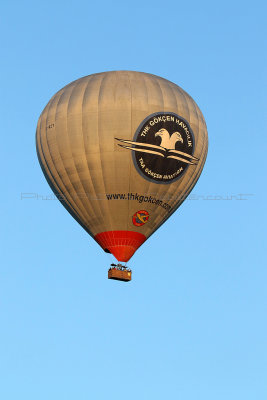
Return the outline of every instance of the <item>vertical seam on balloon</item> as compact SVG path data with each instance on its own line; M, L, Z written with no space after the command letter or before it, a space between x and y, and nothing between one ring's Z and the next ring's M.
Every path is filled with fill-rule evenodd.
M147 113L149 116L150 112L149 108L150 106L150 100L151 96L149 95L148 82L152 84L153 87L156 81L157 91L159 87L157 80L151 79L151 77L147 74L146 74L142 76L142 80L143 80L147 95L147 100L148 108ZM154 185L156 184L152 182L147 180L146 193L142 194L144 195L148 195L150 193L150 189L152 185ZM153 196L157 197L158 193L160 188L158 187L155 193L153 191ZM162 93L162 92L160 89L161 95L161 99L164 109L164 104ZM145 227L145 231L148 232L150 231L149 226L150 225L146 226ZM154 217L154 221L155 221L157 217ZM145 235L148 236L148 234Z
M191 127L190 114L190 108L188 102L187 102L184 90L179 87L180 86L175 85L176 88L178 88L179 94L184 101L181 101L182 108L185 108L186 111L189 117L185 119L188 121L190 127ZM186 187L191 180L191 178L194 174L194 170L195 171L193 166L188 166L186 173L185 171L185 176L187 176L187 180ZM177 210L179 206L185 201L180 199L176 204L174 208L176 210ZM179 195L183 197L183 186L179 184ZM175 96L177 104L177 110L179 107L176 95L173 84L171 86ZM177 189L175 192L175 196L177 196ZM180 116L180 111L179 114ZM194 131L193 134L194 136Z
M97 110L98 110L97 115L97 122L98 140L99 156L101 169L101 173L104 191L104 192L106 196L106 185L103 172L103 165L101 153L100 140L100 134L99 125L100 127L99 118L99 105L101 94L102 88L102 84L103 86L104 82L109 75L110 74L102 75L102 79L100 84L98 93ZM112 225L110 216L109 211L110 211L109 206L106 200L106 198L103 202L102 214L103 216L103 210L105 215L106 213L106 218L108 218L108 225L111 229L107 229L107 223L106 226L106 230L108 230L112 231Z
M65 185L64 181L60 173L57 169L56 167L56 163L54 162L54 158L52 154L47 140L47 145L49 153L55 169L61 180L64 187L64 194L68 193L74 208L79 216L79 219L81 219L85 226L86 224L86 212L84 213L80 204L76 202L71 194L67 189ZM64 163L62 157L58 144L57 138L57 134L55 131L55 141L57 153L59 156L61 165L63 168L65 172L67 180L74 191L75 192L73 185L66 171L66 168ZM56 123L56 119L58 107L62 98L64 94L64 92L62 92L55 107L54 115L55 117L55 125ZM79 199L77 196L77 201L79 201Z
M111 246L115 245L116 241L116 238L115 238L113 229L112 224L110 219L110 229L111 227L110 233L111 237L110 246ZM112 95L115 100L116 87L117 83L117 75L116 71L113 71L113 74L111 71L109 74L111 73L115 78L116 82L115 87L113 87ZM111 207L111 203L107 203L107 205L109 213L110 214ZM116 157L115 149L113 144L113 156ZM114 171L116 171L116 163L114 159L113 158L114 166ZM105 183L104 184L105 186Z
M145 100L146 108L146 115L150 114L149 113L149 109L148 94L148 90L145 79L144 80L144 75L146 76L150 74L138 73L138 81L143 83L143 88L145 88L146 96L146 102ZM131 184L131 177L135 170L135 168L133 168L133 163L132 158L131 156L131 160L130 164L131 168L130 173L130 177L129 181ZM131 188L129 191L130 192L132 192ZM130 221L133 219L130 219L129 223L130 225ZM147 179L146 182L148 182ZM142 98L143 100L143 95ZM141 122L140 120L139 123ZM132 227L131 229L133 229Z
M190 126L191 128L191 120L190 109L185 92L181 88L177 86L179 88L179 92L182 98L184 99L183 104L185 104L187 109L188 117L187 119ZM186 188L193 177L194 177L195 171L194 167L192 166L190 172L190 165L187 170L185 175L187 175L187 182L184 187ZM181 205L184 200L179 200L177 204L178 204L178 207L176 209ZM180 192L182 195L181 191L183 191L183 189L182 187ZM172 89L174 92L173 86ZM177 105L178 107L178 102ZM176 100L177 102L177 99ZM193 133L194 135L194 132Z
M127 73L130 90L130 128L132 132L132 88L130 76L128 71ZM128 211L127 228L127 232L132 228L130 225L131 218L130 217L130 200L128 200ZM129 163L129 171L128 178L129 176L128 187L128 193L130 193L130 185L131 179L130 181L131 173L132 159Z
M97 215L98 226L104 225L103 224L103 218L101 214L101 208L97 200L96 192L94 187L91 173L89 167L88 162L88 158L86 150L85 142L84 129L83 125L84 123L83 112L85 97L87 91L89 87L89 84L93 82L95 77L91 77L88 81L85 88L83 95L82 104L82 130L83 138L84 156L86 161L86 165L88 173L88 177L90 178L90 187L92 190L95 197L95 203L96 207L91 206L94 211L94 216L96 217ZM99 218L98 214L99 215L101 216ZM98 210L98 212L95 211Z
M56 166L56 163L54 162L54 158L52 155L49 144L47 138L45 134L46 140L47 148L54 168L63 186L62 194L63 192L64 196L66 196L66 192L70 200L70 204L71 202L72 207L75 211L75 212L78 216L78 221L82 226L86 225L86 219L82 212L81 213L80 207L78 207L71 194L67 189L65 185L64 181L61 175ZM54 115L55 122L56 124L56 118L58 103L59 103L62 96L63 96L64 92L62 92L60 96L58 98L57 104L54 106L55 110L53 111ZM59 155L61 162L62 165L66 172L66 170L61 155L59 151L57 142L56 138L57 136L55 131L55 142L57 145L57 152ZM49 110L49 112L51 108L53 103L50 103ZM66 174L68 180L70 181L68 175ZM73 204L77 207L75 208L74 206L73 208ZM48 113L47 116L48 118ZM79 222L81 221L82 223Z
M181 181L177 180L179 181L173 182L173 184L177 185L174 189L171 182L168 188L165 193L165 202L171 203L171 204L175 202L175 200L178 188L180 187L180 183ZM168 86L168 87L172 93L175 101L176 106L175 107L176 113L180 114L179 107L177 100L176 94L173 87L173 83L168 81L167 80ZM164 222L169 218L170 214L167 210L164 214L160 214L164 216L161 222L158 218L155 222L155 223L159 224L160 227L163 223L162 221L164 221ZM175 86L179 89L179 92L182 92L179 86ZM173 199L170 202L169 198ZM162 79L160 79L161 83ZM156 230L158 229L157 227Z
M135 168L133 168L133 160L131 156L131 162L129 163L130 167L129 184L129 191L130 193L134 191L131 188L131 186L132 176L135 170ZM142 73L138 73L138 80L140 83L140 80L143 81L143 85L146 89L146 99L145 103L147 106L148 102L148 97L147 90L143 76L143 74ZM130 221L132 221L132 218L130 218L129 223L130 228L131 226L131 230L133 229ZM131 119L131 126L132 124L132 117ZM133 129L132 125L131 127L131 131ZM132 108L131 110L131 116L132 114ZM148 113L147 109L146 112ZM132 91L132 86L131 89ZM141 122L140 120L139 123ZM129 202L130 204L130 199ZM139 79L140 78L142 79Z
M80 178L76 164L72 149L70 134L69 123L69 118L68 118L70 106L71 106L71 102L73 94L74 93L77 86L73 85L67 104L67 109L66 128L67 138L72 161L72 163L76 172L76 175L78 179L78 181L79 191L80 189L85 193L83 193L86 198L86 193L83 185ZM87 209L87 204L83 200L83 195L80 201L82 206L83 206L85 213L86 221L86 225L88 224L88 220L90 220L90 215ZM76 192L76 190L75 186L77 185L77 181L74 186L71 181L71 183L75 190ZM80 194L80 192L77 197L78 199Z
M206 155L204 158L204 162L203 164L203 159L202 157L203 155L205 147L206 129L204 129L205 135L205 136L203 139L201 148L199 154L199 159L201 159L202 158L202 162L196 169L198 170L196 175L195 174L195 177L193 173L190 180L190 186L187 187L186 194L189 190L189 194L196 184L198 179L196 179L196 177L197 175L199 177L202 170L203 169L206 158ZM191 100L191 104L192 103L195 110L198 126L198 133L201 133L199 132L203 130L201 129L200 128L200 118L198 110L200 110L199 109L194 100L186 93L185 94L186 102L188 96ZM200 135L198 135L198 142L200 139ZM192 189L191 188L192 185Z
M157 76L156 79L152 79L152 82L155 82L157 86L159 89L161 96L161 101L163 109L162 112L165 112L165 102L162 88L160 79ZM160 193L162 188L160 184L159 184L155 187L157 188L155 192L154 194L153 192L153 196L157 198ZM159 223L157 221L163 217L161 216L165 214L164 212L163 214L161 208L159 213L154 220L155 223ZM164 198L165 198L170 188L171 184L170 184L168 188L164 194ZM148 193L150 190L150 188L153 183L154 182L149 182L148 189ZM162 197L161 200L163 200ZM166 186L165 184L164 186Z
M116 82L113 88L113 92L114 104L116 105L117 96L116 95L117 87L118 83L118 79L117 77L118 73L119 72L115 71L113 73L115 77ZM117 173L116 162L115 157L116 159L116 152L113 144L114 157L113 162L116 179L120 180L120 176L118 177ZM112 240L112 245L115 245L116 241L116 239L114 235L113 228L111 232ZM118 127L116 125L116 137L117 135L117 131ZM111 207L111 204L109 204L109 207ZM116 106L116 110L117 111L117 108ZM118 113L116 112L116 114Z
M116 240L113 232L112 226L111 222L110 224L111 230L112 240L115 245ZM113 72L114 77L115 75L116 81L115 90L116 92L117 78L117 73L115 72ZM108 210L110 211L111 204L108 203ZM115 156L115 152L113 149L114 153L114 158ZM105 183L104 181L104 185L105 187ZM115 93L112 94L115 95ZM116 164L115 167L116 169ZM114 150L114 147L113 148Z
M84 202L83 203L88 215L87 224L89 230L91 231L92 227L91 219L91 215L96 215L95 210L91 203L88 199L86 189L82 181L77 168L75 160L74 163L78 178L79 178L80 184L84 192L86 201ZM91 178L87 162L84 139L83 122L83 110L84 96L87 88L92 77L88 76L87 81L84 85L84 91L82 95L81 108L80 113L81 117L80 119L81 133L81 137L79 137L79 144L83 144L84 150L84 157L85 163L87 166L90 178ZM70 104L71 96L73 95L73 91L72 93L69 100L69 104ZM70 138L69 136L69 141L71 142Z

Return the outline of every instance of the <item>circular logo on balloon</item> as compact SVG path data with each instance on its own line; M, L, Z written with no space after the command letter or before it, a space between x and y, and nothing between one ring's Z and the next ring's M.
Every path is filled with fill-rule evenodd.
M144 225L144 224L148 222L149 217L149 213L145 210L140 210L135 213L132 218L132 221L134 225L139 227Z
M142 121L136 132L133 140L115 139L119 141L118 145L128 150L132 150L133 161L138 172L145 178L155 183L166 184L171 183L180 178L189 167L197 164L199 159L194 156L194 137L193 132L188 122L180 116L171 112L159 112L150 115Z

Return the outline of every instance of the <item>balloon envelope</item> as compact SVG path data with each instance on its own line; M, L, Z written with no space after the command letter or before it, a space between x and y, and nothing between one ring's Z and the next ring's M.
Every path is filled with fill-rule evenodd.
M176 84L157 76L145 73L129 71L113 71L86 76L71 83L55 94L44 109L38 121L36 140L38 158L45 176L55 194L69 212L106 252L110 252L120 261L128 261L145 240L177 209L195 185L203 168L207 154L208 142L206 125L202 113L192 98Z

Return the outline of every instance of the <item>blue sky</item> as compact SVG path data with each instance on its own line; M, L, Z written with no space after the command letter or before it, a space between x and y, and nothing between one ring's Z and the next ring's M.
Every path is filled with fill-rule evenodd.
M267 399L267 375L266 262L266 120L264 116L264 71L266 74L264 15L267 9L263 1L185 2L176 1L94 2L78 1L6 1L1 6L1 95L0 102L2 131L1 162L2 177L1 196L0 337L0 398L7 400L78 399L133 399L234 400ZM159 75L178 84L196 100L206 119L209 135L209 154L202 176L190 196L170 220L147 241L132 259L133 281L128 284L107 280L107 268L113 257L104 253L69 215L57 200L45 200L51 193L39 166L35 150L35 129L40 113L53 94L68 83L82 76L97 72L120 69L137 70ZM34 193L27 200L22 193Z

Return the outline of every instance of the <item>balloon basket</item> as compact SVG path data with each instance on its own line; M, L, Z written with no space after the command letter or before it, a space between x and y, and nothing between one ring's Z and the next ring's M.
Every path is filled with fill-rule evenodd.
M120 281L127 282L131 281L132 271L128 268L124 267L121 265L120 264L116 265L113 264L109 270L108 273L108 279L118 280Z

